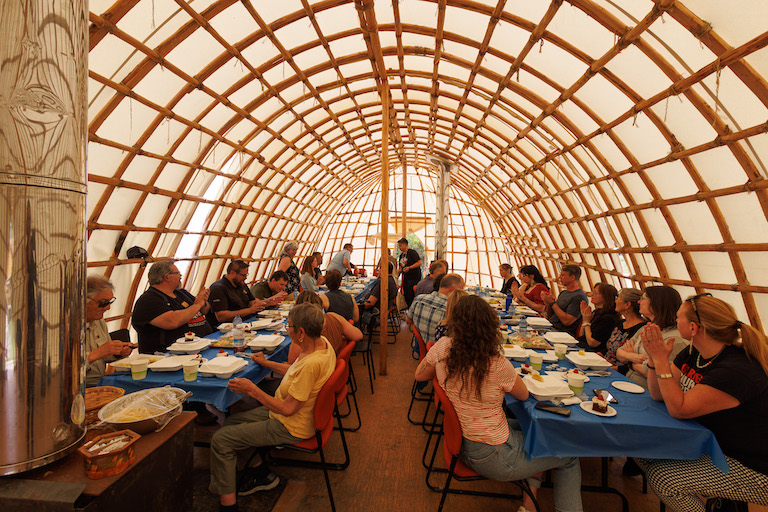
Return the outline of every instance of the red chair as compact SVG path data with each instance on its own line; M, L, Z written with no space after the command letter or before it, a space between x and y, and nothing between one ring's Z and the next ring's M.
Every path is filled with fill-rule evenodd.
M356 403L355 389L352 385L353 374L351 370L350 359L352 353L356 345L355 341L350 340L341 350L337 358L345 361L348 369L348 378L343 389L337 395L337 407L339 407L343 401L347 402L348 412L344 414L339 413L342 418L348 417L352 411L352 407L350 403L349 396L351 395L357 418L357 426L353 428L351 427L344 427L344 431L356 431L360 429L361 425L361 419L357 402Z
M466 481L484 480L485 478L469 468L459 459L463 437L460 423L454 407L436 379L433 379L436 400L443 411L443 452L445 463L449 466L447 479L445 485L442 489L430 485L428 472L427 483L431 490L443 492L438 510L441 511L448 493L465 494L480 496L499 497L513 497L517 500L521 497L495 493L488 493L469 490L449 489L451 480ZM512 482L531 498L537 512L541 510L526 481L522 480Z
M420 387L421 383L414 381L411 392L412 397L408 412L408 418L409 422L415 425L421 425L426 431L428 413L432 399L432 391L426 392L423 390L425 386ZM423 338L415 325L411 325L411 329L418 345L419 353L419 364L426 355L427 351ZM416 421L411 418L411 412L416 401L428 402L421 421Z
M315 437L293 444L280 445L284 448L288 448L307 453L319 453L320 462L294 459L276 458L270 458L274 462L279 464L323 469L324 475L332 510L336 512L328 471L330 469L338 470L347 468L349 461L349 455L346 449L346 443L343 429L340 433L345 451L346 458L345 462L335 464L326 462L324 449L334 429L334 415L341 426L341 420L337 414L336 397L337 391L342 385L346 388L347 374L347 366L343 359L337 358L336 367L333 373L323 386L316 399L313 412L315 427Z

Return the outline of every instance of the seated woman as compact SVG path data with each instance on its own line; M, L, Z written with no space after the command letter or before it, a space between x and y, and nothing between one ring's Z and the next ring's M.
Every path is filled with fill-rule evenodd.
M649 390L654 399L663 400L671 416L678 418L693 418L712 432L726 457L729 467L727 474L717 468L707 455L695 460L656 460L638 459L638 463L645 469L650 485L670 510L683 512L705 512L705 505L700 496L713 496L768 506L768 415L768 344L764 335L752 327L739 321L730 305L706 293L687 298L677 312L676 323L681 336L691 341L690 350L684 350L670 363L674 344L665 340L662 330L656 324L649 324L644 330L642 342L649 357Z
M676 325L676 314L682 302L679 293L674 289L668 286L649 286L644 289L640 302L640 313L647 319L659 327L666 342L673 342L673 348L670 357L670 364L674 359L676 355L689 345L688 341L681 337ZM616 353L619 361L631 364L626 376L631 380L644 388L648 389L647 355L642 344L631 340Z
M621 324L621 319L616 310L616 304L617 290L611 285L604 283L599 283L594 286L590 300L595 307L594 311L583 301L580 307L583 320L581 326L582 335L578 338L580 347L601 353L605 353L607 343L617 325Z
M236 393L247 394L260 402L264 406L229 416L222 428L215 432L211 440L210 455L211 480L209 488L211 492L220 495L221 510L237 510L236 494L247 495L257 491L271 489L279 484L279 479L263 463L255 468L246 468L240 489L236 489L238 456L252 448L299 442L314 436L313 409L317 395L335 369L336 355L329 343L321 334L324 318L321 308L311 304L300 304L291 309L288 318L288 333L299 350L298 358L287 370L274 397L267 394L248 379L234 378L229 381L229 389Z
M452 310L456 303L463 297L464 297L470 294L462 289L455 289L448 296L446 305L445 318L439 322L435 329L435 340L439 340L444 336L448 336L448 324L450 320Z
M329 341L338 356L344 344L344 340L353 340L358 342L364 338L362 332L351 324L341 316L333 312L327 312L323 315L325 320L322 331L322 335ZM322 301L319 295L313 292L305 291L300 293L297 299L297 304L308 303L317 305L322 307ZM293 361L294 346L291 346L288 359L288 364Z
M549 291L546 281L539 271L537 267L532 265L521 266L519 276L523 284L519 287L512 285L511 290L518 304L526 306L542 314L546 309L546 305L541 298L541 293Z
M580 466L578 458L560 458L550 457L529 459L523 448L524 436L516 421L507 419L502 407L505 392L520 400L527 400L529 392L509 361L503 357L498 315L484 299L473 294L460 299L452 309L449 331L452 337L441 338L417 367L415 378L419 382L432 379L435 375L456 410L463 431L462 459L466 465L486 478L503 481L527 479L534 493L540 484L538 473L554 468L555 482L554 492L555 510L560 511L582 511ZM521 510L533 510L531 500L526 495Z
M318 266L316 257L313 254L305 259L301 269L301 273L300 286L302 290L309 291L317 293L319 290L319 286L316 277L316 270Z
M624 360L620 361L617 356L617 351L626 345L630 347L635 343L639 343L639 331L646 322L640 314L640 307L639 302L642 296L642 292L634 288L623 288L618 293L615 309L624 319L613 331L606 344L606 349L602 356L611 363L614 369L625 375L628 369L625 363L641 363L648 357L642 354L625 355Z
M298 242L287 242L283 248L279 256L277 269L286 273L288 277L288 281L284 289L285 293L289 295L299 291L300 281L300 273L298 268L294 261L298 248Z
M326 312L333 312L338 314L347 320L352 320L357 325L359 321L359 311L358 306L353 297L339 288L342 281L342 277L340 272L336 270L329 270L326 275L326 285L329 291L319 296L323 302L323 307Z

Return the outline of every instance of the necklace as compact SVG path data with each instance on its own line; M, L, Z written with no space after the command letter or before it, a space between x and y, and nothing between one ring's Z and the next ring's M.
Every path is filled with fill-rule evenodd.
M702 369L707 367L711 365L723 351L724 347L719 352L703 365L701 363L701 353L697 354L696 366L698 369Z

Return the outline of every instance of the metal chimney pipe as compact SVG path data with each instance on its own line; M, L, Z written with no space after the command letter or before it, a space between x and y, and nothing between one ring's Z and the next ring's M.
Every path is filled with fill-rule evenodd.
M75 449L84 436L84 372L83 367L85 254L84 250L86 185L88 14L87 0L56 2L48 0L19 0L0 3L0 206L0 276L3 286L0 301L0 475L14 474L52 462Z

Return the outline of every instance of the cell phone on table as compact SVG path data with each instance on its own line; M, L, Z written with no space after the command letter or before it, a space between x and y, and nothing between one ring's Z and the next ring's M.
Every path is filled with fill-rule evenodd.
M552 404L542 402L538 402L535 406L535 408L540 410L557 414L564 416L570 416L572 410L562 407L556 406Z
M606 401L613 404L617 404L618 402L615 398L610 392L610 391L598 389L593 389L594 393L597 397L601 398Z

